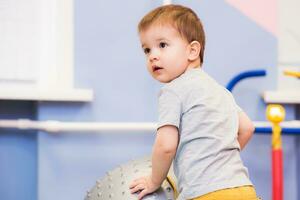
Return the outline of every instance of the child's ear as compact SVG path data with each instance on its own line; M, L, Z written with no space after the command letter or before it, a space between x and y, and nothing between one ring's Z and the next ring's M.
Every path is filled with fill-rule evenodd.
M190 46L188 59L191 61L193 61L198 58L199 58L200 53L201 49L201 44L197 41L192 41L189 46Z

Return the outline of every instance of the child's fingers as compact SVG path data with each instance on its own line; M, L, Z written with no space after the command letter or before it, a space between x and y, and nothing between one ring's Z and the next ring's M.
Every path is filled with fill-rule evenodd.
M145 183L144 178L145 177L143 177L133 180L129 186L129 190L130 189L136 186L141 183Z
M130 189L141 183L142 183L143 178L139 178L134 180L133 180L129 186Z
M145 189L141 191L138 196L138 200L140 200L146 195L149 193L147 189Z
M138 179L134 179L136 180L133 180L129 186L129 188L132 188L139 184L139 180Z
M145 189L145 186L142 184L140 184L136 186L135 187L130 189L130 191L132 194Z
M133 188L138 184L136 182L132 182L129 186L129 189Z

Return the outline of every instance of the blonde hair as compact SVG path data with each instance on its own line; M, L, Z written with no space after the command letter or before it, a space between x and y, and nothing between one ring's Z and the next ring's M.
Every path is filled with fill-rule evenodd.
M201 66L203 62L205 43L205 34L202 23L194 11L190 8L179 5L174 5L172 4L170 5L161 6L151 11L146 15L142 18L138 25L138 31L141 32L145 30L155 23L163 24L169 23L175 27L178 31L182 37L183 37L190 43L193 41L198 41L201 45L201 49L199 54Z

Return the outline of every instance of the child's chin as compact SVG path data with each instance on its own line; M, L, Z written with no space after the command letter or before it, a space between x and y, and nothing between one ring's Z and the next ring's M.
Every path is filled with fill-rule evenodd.
M154 78L161 83L168 83L172 80L167 79L159 78Z
M153 78L161 83L168 83L172 81L173 80L169 77L164 76L160 75L157 76L153 75Z

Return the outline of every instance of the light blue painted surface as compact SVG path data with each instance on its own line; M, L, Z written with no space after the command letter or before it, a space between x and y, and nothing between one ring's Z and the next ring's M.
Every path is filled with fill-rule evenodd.
M94 89L95 95L95 101L89 105L81 104L64 104L40 103L39 108L38 119L55 119L75 121L145 121L156 121L156 96L159 86L148 75L144 63L144 58L139 44L136 25L141 16L150 8L159 5L148 1L134 1L130 3L123 1L75 1L75 82L77 87L86 87ZM133 135L129 133L121 133L117 135L104 134L96 135L68 135L50 136L41 132L39 136L39 200L68 199L76 200L83 199L86 194L86 190L92 187L97 179L104 175L107 171L131 159L140 157L151 153L152 144L154 140L154 134L148 134Z
M37 152L36 134L32 131L20 131L16 130L0 129L0 200L37 200ZM1 100L0 103L0 119L9 119L24 118L35 119L35 105L31 102L5 101Z

